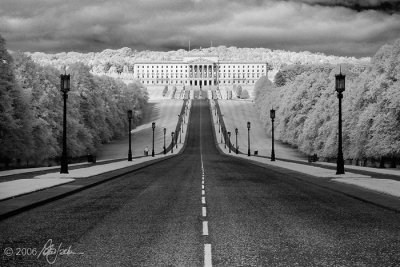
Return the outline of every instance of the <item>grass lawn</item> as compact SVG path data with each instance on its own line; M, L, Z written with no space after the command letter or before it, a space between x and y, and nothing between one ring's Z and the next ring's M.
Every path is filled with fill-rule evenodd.
M238 128L238 142L239 150L247 154L248 146L248 136L247 121L251 121L250 136L250 145L251 153L253 154L254 150L258 150L259 155L268 156L272 155L271 154L272 141L269 133L268 136L262 122L261 121L252 101L246 100L218 100L222 113L224 116L224 120L227 130L231 132L231 141L233 145L236 145L235 134L235 128ZM290 147L275 140L275 155L277 158L296 159L306 159L306 156L301 153L296 149ZM218 136L218 140L220 141L220 136Z
M163 128L167 128L166 141L166 147L171 141L171 132L174 131L178 121L178 115L180 112L183 104L183 100L168 99L164 100L150 100L144 113L144 117L141 124L136 127L132 132L132 156L142 156L145 148L147 146L149 150L149 154L151 154L152 144L152 122L156 122L155 135L155 153L162 152L164 143L163 134ZM103 145L97 154L97 160L106 159L111 159L127 157L128 153L128 136L122 139L114 141L108 144Z

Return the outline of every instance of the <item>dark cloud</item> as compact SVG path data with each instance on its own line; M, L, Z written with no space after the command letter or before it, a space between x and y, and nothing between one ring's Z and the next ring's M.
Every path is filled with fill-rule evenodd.
M235 1L221 0L116 0L112 1L100 0L1 0L0 13L0 32L7 41L9 48L13 50L54 52L67 51L77 51L81 52L98 51L108 48L130 47L134 49L167 50L186 49L190 39L192 47L208 47L212 40L214 46L220 45L246 47L264 47L297 51L305 50L338 55L372 56L380 45L393 41L400 36L400 15L395 12L384 12L376 6L388 5L383 2L396 3L392 1L361 1L349 0L335 1L309 0L295 1L261 0ZM358 3L365 9L353 8Z
M400 13L400 0L298 0L297 2L302 2L311 5L316 5L334 7L345 7L359 12L367 10L375 10L380 11L391 14L396 13ZM286 0L291 1L296 2L297 1L292 0Z

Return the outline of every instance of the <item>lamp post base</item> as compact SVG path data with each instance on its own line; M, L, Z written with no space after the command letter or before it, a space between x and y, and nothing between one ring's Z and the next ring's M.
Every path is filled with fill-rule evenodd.
M336 174L338 175L343 174L345 174L344 167L344 160L342 159L338 159L337 164L337 170Z
M275 161L275 154L273 151L271 154L271 161Z
M70 173L68 171L68 166L66 162L62 162L61 165L60 174L66 174Z
M250 156L250 149L248 149L248 156Z
M132 161L132 154L130 151L128 154L128 161Z

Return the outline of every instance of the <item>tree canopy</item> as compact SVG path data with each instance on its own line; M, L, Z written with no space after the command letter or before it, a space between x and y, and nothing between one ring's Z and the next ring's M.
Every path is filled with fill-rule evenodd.
M269 133L271 129L269 111L273 106L276 110L276 139L293 145L305 153L310 154L316 153L324 157L333 157L337 156L338 101L335 89L335 74L339 74L339 66L330 64L314 64L305 66L299 65L287 66L282 69L277 76L274 85L263 77L255 84L255 102ZM341 70L346 76L346 87L343 100L343 150L345 158L352 159L378 158L385 157L400 157L400 40L399 38L393 45L385 45L376 53L369 64L341 64Z
M47 160L57 158L61 153L62 117L63 99L60 90L60 70L52 66L42 66L36 63L26 54L17 52L11 55L6 51L4 39L0 38L0 161L3 165L12 162L20 162L29 165L43 165ZM90 68L82 63L71 63L64 66L66 70L71 76L71 89L68 94L67 105L67 127L68 157L77 157L91 153L95 153L99 145L120 137L126 135L128 131L128 125L126 112L129 108L134 110L134 126L138 123L141 118L142 111L148 100L147 91L143 85L136 82L127 85L121 81L107 76L96 76L90 73Z

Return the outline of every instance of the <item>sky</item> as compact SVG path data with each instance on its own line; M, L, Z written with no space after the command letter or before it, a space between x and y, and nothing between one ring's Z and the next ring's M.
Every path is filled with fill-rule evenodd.
M54 53L74 51L79 52L97 52L107 49L118 49L122 47L129 47L140 51L147 50L168 51L188 48L189 40L192 48L215 46L258 47L295 51L321 52L330 55L363 57L372 56L384 44L391 43L400 36L400 0L236 0L77 0L0 0L0 34L6 41L8 49L21 51Z

